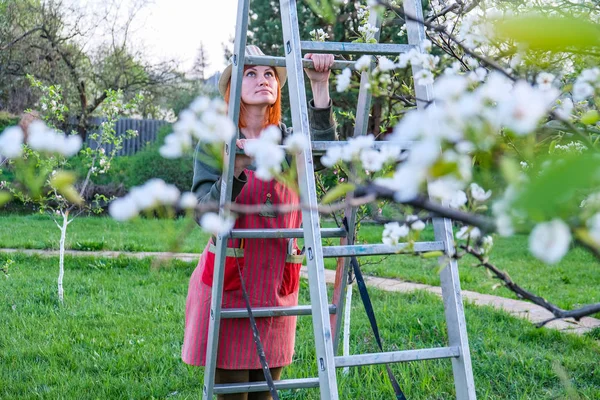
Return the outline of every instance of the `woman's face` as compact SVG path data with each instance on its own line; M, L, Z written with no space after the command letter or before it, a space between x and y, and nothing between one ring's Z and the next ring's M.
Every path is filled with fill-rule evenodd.
M278 83L275 76L275 72L272 67L264 66L251 66L245 69L242 81L241 96L242 101L248 105L271 105L276 102L278 89Z

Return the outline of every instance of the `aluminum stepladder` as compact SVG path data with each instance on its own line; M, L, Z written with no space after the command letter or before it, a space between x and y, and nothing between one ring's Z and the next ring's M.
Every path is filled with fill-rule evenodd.
M336 271L336 285L333 304L329 304L324 271L324 257L341 257L395 254L406 245L353 245L356 209L348 208L349 232L342 228L320 228L312 152L341 144L337 142L316 142L297 159L298 177L301 203L307 207L303 209L303 229L235 230L217 237L214 275L203 391L203 399L211 399L217 394L262 391L268 390L266 382L214 385L217 350L221 318L248 318L246 309L221 309L225 254L228 238L303 238L305 243L311 305L280 308L254 308L252 314L257 318L264 317L298 315L312 315L318 377L275 381L276 389L319 388L321 399L339 400L336 368L352 366L446 358L451 358L457 399L476 399L458 272L457 262L453 260L441 271L441 283L449 343L446 347L344 356L336 356L346 289L346 276L349 265L347 257L343 270ZM310 67L311 63L302 59L302 51L316 53L389 55L396 56L413 48L419 49L426 35L421 23L406 20L409 44L376 44L317 42L300 41L296 0L280 0L285 58L261 56L245 57L249 7L249 0L238 0L238 6L232 70L229 115L236 126L239 118L240 92L244 64L257 65L287 66L293 130L309 135L308 112L304 82L303 67ZM433 221L436 241L415 243L414 252L441 250L451 255L454 251L452 227L450 220L438 218ZM231 198L235 149L235 136L225 148L219 207L221 215ZM361 85L356 116L355 135L364 135L367 128L371 97L365 85L369 80L365 71L361 77ZM432 86L415 85L417 106L422 109L433 97ZM423 19L421 0L404 0L404 12L419 21ZM322 247L323 237L346 237L348 245ZM375 13L371 13L370 23L378 27L381 23ZM336 62L332 68L339 69L352 65L347 62ZM420 68L412 66L413 76Z

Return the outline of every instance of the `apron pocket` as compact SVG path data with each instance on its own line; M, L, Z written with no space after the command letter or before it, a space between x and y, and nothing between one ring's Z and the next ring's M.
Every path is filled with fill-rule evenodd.
M299 287L300 277L299 275L304 255L289 255L286 257L286 261L283 274L283 279L282 284L279 290L279 296L286 296L293 293L298 291Z
M240 248L228 248L226 250L224 277L224 291L231 291L241 289L241 282L238 271L238 264L240 271L244 271L244 250ZM206 264L202 276L202 282L211 288L213 284L214 270L216 247L211 242L206 259Z

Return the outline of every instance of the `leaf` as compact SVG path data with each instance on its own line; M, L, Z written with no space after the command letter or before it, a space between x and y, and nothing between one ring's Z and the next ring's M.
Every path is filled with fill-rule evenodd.
M63 187L71 185L76 181L76 176L74 173L66 171L57 171L50 180L50 185L60 191Z
M519 181L521 173L521 169L516 161L512 158L504 157L501 161L500 166L504 179L509 183L515 184Z
M426 252L421 254L421 257L424 258L435 258L440 257L444 255L444 252L440 251L429 251L431 252Z
M515 202L515 206L523 210L535 218L547 218L557 216L564 216L569 214L569 210L579 206L581 194L596 188L600 183L600 161L597 156L587 153L574 155L564 155L550 159L553 163L541 171L532 171L529 184L525 186L524 191Z
M564 17L536 15L525 15L503 20L496 23L496 33L499 38L513 40L519 43L527 44L530 49L538 50L561 51L570 48L586 48L600 46L600 27L586 19L575 18L570 16Z
M581 118L581 122L587 125L592 125L599 121L600 119L600 115L597 110L590 110L583 114Z
M83 204L84 201L77 191L72 185L68 185L63 187L59 189L57 189L59 193L65 197L69 202L74 203L79 205Z
M322 204L328 204L341 197L346 195L349 192L355 189L355 185L348 183L341 183L330 190L326 193L322 200Z
M1 207L12 200L12 196L10 192L6 191L0 191L0 207Z

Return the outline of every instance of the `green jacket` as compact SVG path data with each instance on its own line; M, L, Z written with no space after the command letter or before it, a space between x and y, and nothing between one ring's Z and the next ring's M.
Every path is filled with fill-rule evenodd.
M203 161L209 157L200 144L196 148L194 160L194 173L191 191L195 194L200 204L218 202L220 197L221 183L221 171L213 165L210 165ZM328 108L319 109L315 108L312 99L309 103L308 112L311 137L312 141L332 141L337 140L336 131L336 125L333 118L331 103ZM238 178L234 177L232 188L232 199L235 200L248 180L244 172ZM292 133L292 129L286 127L282 122L280 124L283 139ZM255 166L251 165L248 169L255 170ZM241 133L239 138L245 138Z

